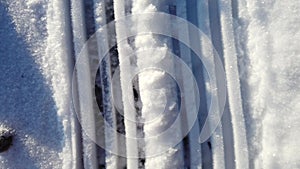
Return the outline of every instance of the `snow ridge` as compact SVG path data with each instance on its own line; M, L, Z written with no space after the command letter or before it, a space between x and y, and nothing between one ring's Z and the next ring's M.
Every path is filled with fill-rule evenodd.
M234 143L234 148L236 168L245 168L245 169L249 168L248 157L248 147L246 137L246 133L245 124L242 105L241 98L240 87L239 74L237 64L237 56L234 38L234 34L232 14L232 8L231 1L220 0L219 3L220 15L222 36L223 42L224 56L224 60L226 75L228 90L229 107L230 109L232 123Z

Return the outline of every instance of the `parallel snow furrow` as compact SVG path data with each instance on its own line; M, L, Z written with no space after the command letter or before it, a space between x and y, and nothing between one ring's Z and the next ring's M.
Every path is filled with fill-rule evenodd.
M202 162L201 145L197 139L194 138L199 138L200 133L199 122L200 121L196 120L193 127L189 133L186 139L188 140L188 145L184 145L184 149L185 157L185 167L193 169L202 169ZM178 65L178 73L182 80L184 90L180 92L184 94L183 98L190 98L188 99L182 100L183 104L181 109L188 112L191 111L196 111L197 107L193 103L196 101L195 94L192 77L191 77L183 72L181 65ZM186 48L182 43L179 43L179 51L178 56L186 63L191 70L192 68L192 57L190 49ZM187 19L187 6L186 1L176 0L176 15L184 19ZM188 25L182 25L186 27L178 28L174 28L177 32L179 38L187 37L189 36L188 29ZM184 121L185 122L189 123L186 118ZM175 25L177 25L176 21L173 21ZM182 144L186 144L185 142Z
M48 43L46 51L46 55L50 57L55 53L55 62L57 62L56 68L60 74L64 75L64 77L52 74L53 78L52 80L54 92L54 96L58 105L58 114L60 118L64 120L65 144L64 150L61 154L62 159L64 160L63 164L63 168L76 168L81 165L80 154L81 153L76 150L81 147L79 145L81 140L79 135L80 131L77 122L75 113L72 108L71 101L71 88L72 76L74 64L74 59L72 55L72 51L73 47L72 45L71 20L71 12L70 8L71 6L70 1L53 1L50 5L49 13L47 21L48 22L47 27L49 36ZM65 66L57 66L61 64ZM57 45L58 42L61 45Z
M225 69L227 82L229 105L230 110L232 127L233 131L233 140L235 160L235 167L238 168L245 168L245 169L249 168L248 148L246 136L246 131L241 98L240 87L239 74L237 64L237 53L235 45L234 37L234 33L232 13L232 8L231 1L219 0L218 2L220 11L220 15L222 38L223 42L224 60Z
M129 57L132 52L130 45L125 41L119 42L127 35L126 29L127 29L125 24L121 22L121 24L117 21L115 26L116 28L116 36L118 44L118 49L120 64L120 77L122 93L122 99L124 115L125 119L124 124L125 122L125 131L127 139L126 140L127 168L135 169L139 168L138 157L138 144L137 140L131 138L136 138L137 134L137 127L135 123L128 119L136 119L135 112L136 110L132 107L131 103L133 102L133 90L130 90L132 85L132 70ZM126 4L124 0L116 1L113 2L115 14L115 18L116 20L123 18L126 14Z
M223 138L220 138L224 141L223 142L224 162L222 167L225 168L235 168L234 161L233 138L231 122L231 117L229 109L228 100L226 100L225 105L223 112L223 115L221 123L222 127L221 133L222 131ZM222 43L222 37L220 25L220 14L217 0L210 0L209 3L210 27L212 42L218 54L221 59L223 64L224 64L224 55ZM217 78L221 78L223 77L219 77Z
M102 58L101 63L100 69L100 74L99 78L102 79L100 84L102 89L102 93L103 111L106 115L106 117L111 116L111 123L113 123L113 128L119 132L120 136L116 134L112 135L111 130L106 130L105 138L107 139L106 144L116 148L116 152L123 155L126 153L126 147L121 145L126 144L126 140L122 137L120 135L125 135L125 130L124 117L121 110L123 106L121 101L122 95L120 83L119 55L118 50L118 44L116 44L116 25L111 24L115 19L115 12L114 1L107 1L105 2L97 0L94 0L94 4L95 26L97 31L102 30L102 33L104 33L103 37L97 37L97 41L100 42L104 38L108 40L105 44L98 44L99 58ZM107 162L106 167L111 168L117 167L118 168L123 168L127 166L126 158L113 154L106 152L112 158L105 158ZM102 56L104 51L100 51L103 46L107 46L103 49L109 49L109 53L107 53L107 56ZM108 32L103 32L103 28L106 24L110 25L109 29L105 30ZM109 139L110 140L115 143L110 143Z
M215 169L224 169L225 167L224 143L223 139L224 139L222 131L223 129L222 123L219 123L217 128L216 128L207 144L211 144L211 148L209 147L212 150L209 150L212 155L211 164L212 162L212 167ZM209 5L211 5L209 1L198 2L197 8L198 10L197 16L199 16L198 21L199 28L205 35L210 41L212 38L212 34L216 33L212 30L210 28L211 19L215 19L210 17L211 11L212 13L211 8ZM209 46L205 46L208 44L202 42L203 47L202 48L202 49L204 56L209 56L213 63L216 63L217 56L218 57L219 57L215 52L214 46L213 47ZM205 77L204 72L203 75L206 81L210 81L204 83L216 83L217 85L217 89L221 90L220 84L219 84L218 80L219 78L217 72L218 70L214 64L213 71L213 75L210 75L208 80L208 77ZM207 96L206 101L209 106L210 104L209 95L210 95L213 89L206 89ZM220 107L220 100L217 100L217 104L213 106L217 106L219 111L222 111ZM220 98L221 98L219 91L217 94L219 99ZM212 120L210 125L212 126L215 124ZM204 41L204 37L201 37L201 40ZM205 84L205 87L207 88L207 84ZM208 45L213 45L213 44L208 43L210 44ZM220 113L222 112L217 112Z
M83 1L71 1L72 30L73 36L74 52L74 56L75 61L78 59L76 58L80 52L86 41L86 34L85 25L84 12ZM82 133L83 131L81 132L82 142L81 141L82 146L82 150L80 149L76 150L81 153L82 153L82 165L77 167L79 168L82 166L92 166L91 164L89 165L86 164L90 162L88 161L93 161L93 160L85 158L88 156L83 156L89 152L89 150L91 154L96 151L94 150L96 146L91 146L93 147L93 151L91 151L87 148L90 144L94 145L95 144L89 141L88 142L87 136ZM76 102L74 101L73 105L78 107L76 108L79 109L79 102L78 95L75 94L79 92L78 86L72 86L78 89L73 89L77 92L72 93L74 98L75 96ZM81 119L79 115L77 117L81 123Z
M83 48L85 44L87 39L86 32L83 1L72 1L72 19L73 31L74 53L76 60L76 69L74 69L74 83L77 85L73 87L73 93L73 97L76 97L78 92L78 106L75 101L74 106L78 107L77 108L77 115L79 119L81 125L83 129L81 133L82 135L82 157L83 162L82 166L86 168L90 168L94 169L98 166L96 151L97 147L94 141L90 139L91 135L88 134L95 133L95 122L94 113L90 112L94 112L92 100L93 100L93 93L92 84L89 60L89 53L87 49ZM79 53L84 63L79 66ZM89 132L86 132L88 128ZM96 136L91 136L94 138ZM76 89L74 87L78 87Z
M118 143L118 139L116 133L112 132L111 131L110 127L117 129L117 121L116 112L115 108L113 104L113 96L112 71L111 62L110 58L115 56L111 56L111 53L107 53L105 57L104 55L106 51L101 51L101 49L107 49L112 48L111 43L111 39L115 38L114 30L105 30L106 32L101 31L101 37L97 32L96 37L96 41L101 42L101 40L106 39L105 43L99 43L97 44L98 50L98 58L103 60L96 59L98 64L100 60L99 76L95 78L101 79L99 80L101 84L97 84L101 91L101 95L99 99L102 99L102 114L109 125L104 125L105 150L108 150L114 149L117 153L120 148L120 143ZM93 8L95 27L96 32L103 27L109 22L114 19L110 12L113 12L113 5L111 2L110 4L103 2L105 1L94 0ZM111 168L122 168L125 166L120 166L119 162L119 158L118 156L107 151L99 151L98 157L104 158L100 156L104 156L105 164L106 168L110 169ZM98 140L104 136L97 135ZM99 128L103 127L103 126L96 126Z

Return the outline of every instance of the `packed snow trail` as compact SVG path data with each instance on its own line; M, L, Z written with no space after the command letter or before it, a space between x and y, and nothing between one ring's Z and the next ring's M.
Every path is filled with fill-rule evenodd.
M177 94L176 87L173 80L168 73L174 72L174 61L169 55L168 50L170 50L167 42L166 44L163 38L152 34L151 22L140 22L138 18L136 21L137 29L136 27L137 32L149 32L149 34L141 35L137 35L135 38L135 43L137 62L137 67L142 71L138 74L140 95L142 104L142 120L144 120L144 130L145 148L144 146L146 160L145 161L145 168L184 168L183 153L183 148L181 143L173 147L169 147L169 143L173 140L179 137L182 137L181 128L180 124L171 129L168 128L170 124L177 115L178 107ZM132 4L132 14L137 15L145 13L157 12L165 9L160 7L170 5L167 1L156 2L154 1L146 1L134 0ZM172 137L159 135L166 130L172 130L173 133ZM157 70L150 68L156 65L164 65L164 70ZM166 20L163 22L171 22L171 20ZM170 70L172 72L167 72L166 70ZM153 139L154 136L158 139ZM158 28L160 25L158 22Z

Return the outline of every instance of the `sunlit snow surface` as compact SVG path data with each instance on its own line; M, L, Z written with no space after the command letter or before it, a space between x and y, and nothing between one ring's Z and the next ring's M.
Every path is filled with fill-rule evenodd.
M53 96L53 90L47 79L43 74L41 62L45 55L45 39L47 36L45 17L47 8L44 3L31 4L21 1L11 1L8 5L1 1L0 6L0 64L1 62L0 71L1 72L0 79L1 83L0 88L0 103L1 107L0 114L0 128L7 126L15 130L15 136L11 148L6 152L0 153L0 168L26 168L30 169L39 168L47 168L58 167L62 165L62 160L57 153L62 152L64 136L62 128L62 123L57 114L57 108Z
M74 162L73 153L70 148L77 145L72 139L73 114L71 109L70 86L70 82L71 64L66 41L68 37L66 24L64 20L64 2L54 1L50 2L46 1L13 1L5 2L1 1L0 5L1 9L0 38L1 64L0 68L1 74L1 84L0 88L1 96L0 126L3 127L7 126L15 130L15 134L13 145L8 151L1 154L0 157L1 168L26 168L30 169L35 168L70 168Z
M0 168L72 168L72 154L71 117L72 112L70 108L70 61L68 57L68 45L64 39L69 37L66 34L64 6L63 1L39 1L35 0L17 1L6 1L0 0L0 94L0 128L9 127L15 129L15 135L12 147L7 151L0 154ZM237 10L233 19L235 44L237 54L244 116L246 123L246 133L249 150L249 162L250 168L264 168L268 169L285 168L300 168L300 142L298 138L300 134L300 49L299 45L300 37L300 3L296 0L270 0L266 1L254 0L233 0ZM139 12L141 5L146 10L155 10L154 6L150 5L153 1L149 0L147 2L140 4L134 0L133 12ZM175 157L167 157L164 159L172 159ZM179 150L175 149L170 155ZM227 0L219 0L223 2Z
M300 168L300 162L298 154L300 151L299 141L298 137L300 133L300 84L300 50L299 46L300 34L300 3L296 1L250 1L241 1L239 6L241 19L239 21L242 25L237 29L242 29L239 35L242 49L244 44L245 53L241 53L239 60L240 60L241 76L243 80L242 87L242 93L246 109L248 140L250 144L250 157L252 160L252 167L261 168Z

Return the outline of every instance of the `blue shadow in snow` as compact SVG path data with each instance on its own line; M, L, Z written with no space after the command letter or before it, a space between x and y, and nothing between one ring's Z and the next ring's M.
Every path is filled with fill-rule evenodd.
M4 165L14 168L28 168L33 169L42 167L40 165L51 161L55 163L59 163L58 152L62 152L64 135L63 134L63 126L57 115L56 105L53 99L53 94L50 88L47 84L41 72L40 66L35 62L35 58L29 50L29 46L26 42L24 36L22 37L17 31L10 15L9 17L7 5L0 1L0 76L0 125L5 125L15 129L15 135L13 144L9 150L1 154L0 159Z

